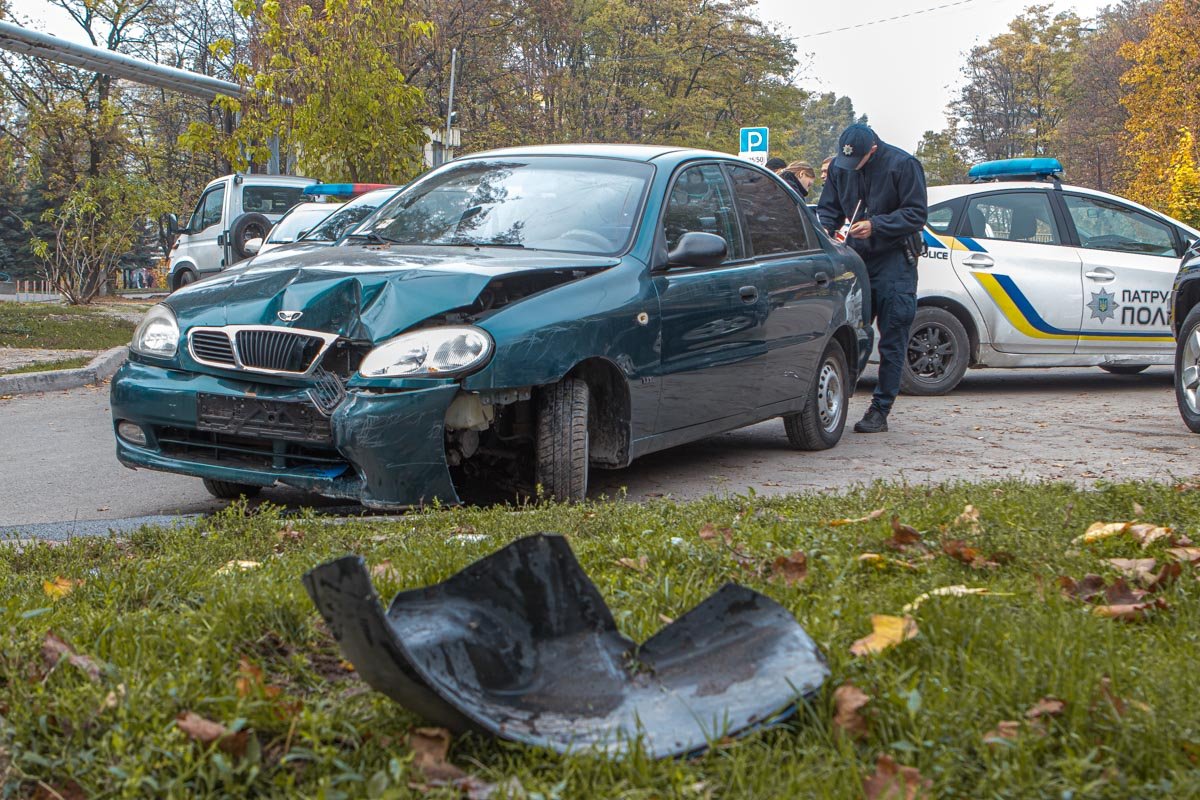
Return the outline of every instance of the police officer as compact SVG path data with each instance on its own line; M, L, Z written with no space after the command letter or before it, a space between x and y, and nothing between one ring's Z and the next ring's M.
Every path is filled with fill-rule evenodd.
M842 133L820 197L817 211L821 224L832 235L845 227L846 242L864 259L870 279L872 320L880 332L878 381L870 407L853 429L861 434L887 431L887 418L899 389L901 372L906 358L909 332L916 310L916 252L912 235L921 233L927 218L927 198L925 176L920 162L907 152L881 141L872 129L864 124L852 124Z

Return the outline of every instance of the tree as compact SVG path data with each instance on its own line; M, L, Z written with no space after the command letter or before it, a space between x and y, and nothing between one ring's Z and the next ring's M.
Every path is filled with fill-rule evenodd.
M1179 130L1178 144L1171 161L1170 185L1167 197L1166 214L1195 227L1200 227L1200 169L1197 168L1196 141L1192 132L1184 127Z
M816 167L827 157L834 154L841 132L848 126L857 122L867 123L866 116L856 115L851 99L845 95L840 97L833 93L807 95L795 111L791 129L786 138L788 155L805 160Z
M1051 17L1047 5L1032 5L1010 23L1008 31L971 50L962 73L967 79L952 107L954 115L962 120L962 143L971 154L985 160L1049 154L1054 138L1054 132L1062 117L1062 98L1069 79L1071 55L1079 36L1080 18L1072 12L1063 12Z
M941 131L927 130L923 135L914 154L921 162L929 185L948 185L966 182L969 166L966 158L957 144L958 134L956 123L952 118L947 127Z
M1200 130L1200 48L1196 47L1195 32L1200 29L1200 5L1192 0L1164 0L1160 8L1150 17L1148 34L1141 41L1124 45L1119 52L1132 64L1121 80L1127 91L1121 100L1129 116L1125 127L1126 139L1122 149L1125 159L1122 175L1125 194L1138 202L1164 210L1169 207L1177 184L1186 195L1187 176L1176 180L1177 172L1193 169L1197 154L1193 132Z
M1067 81L1062 98L1062 115L1055 132L1053 148L1072 182L1100 190L1114 191L1120 181L1121 149L1128 114L1120 101L1124 92L1120 80L1131 64L1121 54L1122 43L1142 41L1148 30L1150 14L1159 6L1159 0L1124 0L1103 10L1085 28L1071 55Z

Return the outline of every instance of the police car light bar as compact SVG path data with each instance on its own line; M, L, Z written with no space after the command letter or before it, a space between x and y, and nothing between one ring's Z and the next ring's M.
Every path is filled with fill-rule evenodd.
M359 183L339 183L335 184L318 184L306 186L303 190L303 194L311 196L325 196L352 197L378 189L393 188L393 184Z
M1023 158L1000 160L981 163L970 168L968 175L971 182L1010 180L1044 180L1048 178L1061 179L1064 168L1056 158Z

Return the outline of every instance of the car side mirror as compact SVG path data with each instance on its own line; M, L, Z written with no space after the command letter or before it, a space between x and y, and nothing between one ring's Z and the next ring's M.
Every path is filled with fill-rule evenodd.
M715 234L694 231L685 233L679 239L675 248L668 253L667 261L668 267L715 267L724 262L728 255L728 244L724 238Z
M260 251L263 244L263 239L257 237L246 240L243 246L243 250L249 255L255 255Z

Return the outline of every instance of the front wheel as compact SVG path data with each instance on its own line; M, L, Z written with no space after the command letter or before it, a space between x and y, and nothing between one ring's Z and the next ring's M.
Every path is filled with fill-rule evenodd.
M901 373L900 390L908 395L931 396L947 394L957 386L969 365L970 355L970 342L966 329L957 317L944 309L933 306L919 307L910 330L906 361Z
M822 357L813 386L809 390L802 411L782 417L789 443L796 449L810 451L829 449L836 445L842 436L846 420L849 395L848 369L845 354L838 342L830 340Z
M543 388L538 395L535 481L541 486L547 497L563 502L577 502L585 499L588 479L589 457L588 423L590 396L587 384L580 379L566 378L556 384Z
M1200 433L1200 305L1192 308L1185 318L1180 328L1176 350L1174 381L1178 408L1185 424L1193 433Z
M1100 369L1115 375L1135 375L1140 373L1149 368L1149 365L1100 365Z
M207 491L216 498L233 500L242 497L250 498L258 495L262 491L262 486L210 479L203 479L203 483Z

